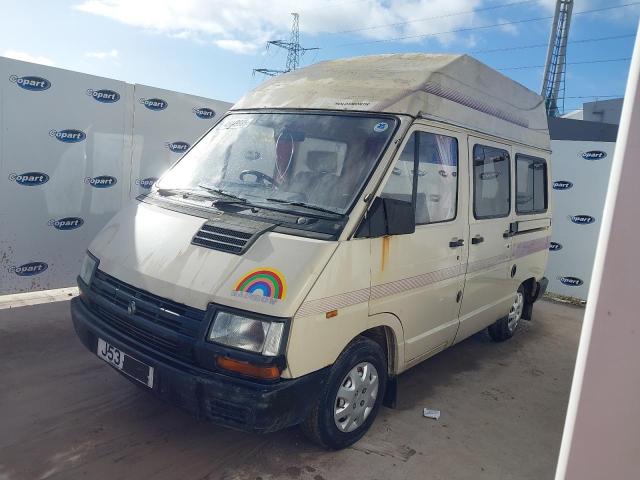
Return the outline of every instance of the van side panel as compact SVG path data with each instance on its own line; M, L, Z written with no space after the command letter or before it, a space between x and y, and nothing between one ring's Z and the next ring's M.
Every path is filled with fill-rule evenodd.
M287 377L295 378L312 372L334 363L339 355L352 339L365 330L377 326L389 326L393 331L397 344L395 350L396 356L400 353L404 354L404 349L402 328L394 315L385 315L369 316L370 277L370 239L353 239L349 241L340 242L337 249L292 320L286 355L288 367ZM394 359L393 365L401 364L401 359Z

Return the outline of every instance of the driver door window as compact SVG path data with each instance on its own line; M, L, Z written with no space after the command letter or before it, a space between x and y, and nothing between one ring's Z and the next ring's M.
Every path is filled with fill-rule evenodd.
M456 138L438 134L423 132L414 132L407 142L394 167L381 196L413 203L414 207L416 225L439 223L453 220L456 216L458 185L458 142Z

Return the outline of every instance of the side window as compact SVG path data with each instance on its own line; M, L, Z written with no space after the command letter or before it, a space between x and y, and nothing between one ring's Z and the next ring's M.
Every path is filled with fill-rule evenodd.
M416 225L443 222L456 218L457 202L458 174L458 144L455 138L431 133L419 132L413 134L405 146L393 169L392 173L385 186L381 196L414 203Z
M408 141L398 159L393 167L393 171L386 184L381 195L382 197L391 198L407 202L412 202L414 161L415 141L416 135L414 132Z
M457 139L447 136L421 132L419 135L417 181L416 210L416 225L423 224L444 222L455 218L457 205L458 169L458 144Z
M520 214L541 213L547 210L548 202L547 179L547 164L544 159L521 154L516 154L516 212Z
M475 145L473 151L474 199L474 215L475 219L506 217L510 212L510 157L506 150L480 145Z

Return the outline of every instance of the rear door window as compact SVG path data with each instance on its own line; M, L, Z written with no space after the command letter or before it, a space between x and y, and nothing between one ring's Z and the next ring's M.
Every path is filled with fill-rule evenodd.
M522 154L516 154L516 212L520 214L544 213L547 209L548 203L547 178L547 164L545 159Z
M497 218L507 217L510 212L510 199L511 195L510 186L510 157L508 152L503 149L478 144L474 146L473 153L474 216L476 219Z

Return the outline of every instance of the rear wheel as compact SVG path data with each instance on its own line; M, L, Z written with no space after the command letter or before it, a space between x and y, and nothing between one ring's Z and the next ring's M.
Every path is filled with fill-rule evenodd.
M358 337L343 352L333 366L325 386L307 418L300 427L311 440L328 449L339 449L348 447L360 439L372 424L380 408L387 379L387 364L384 352L378 343L365 337Z
M488 327L489 334L494 341L499 342L504 341L512 337L522 317L525 304L525 291L523 286L521 285L516 293L513 303L507 316L495 322L495 323Z

